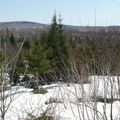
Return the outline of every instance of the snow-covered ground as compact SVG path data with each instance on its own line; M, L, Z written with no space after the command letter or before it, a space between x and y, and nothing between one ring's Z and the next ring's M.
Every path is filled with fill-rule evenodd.
M59 83L48 85L41 86L48 91L46 94L35 94L31 93L32 89L28 89L23 87L13 87L11 91L6 91L5 94L7 97L8 95L6 104L10 102L10 98L14 96L13 100L7 112L6 113L5 120L27 120L25 119L30 117L28 116L40 116L40 114L46 111L48 115L50 115L55 116L57 120L94 120L92 119L99 120L110 120L111 108L111 103L105 103L92 100L93 96L97 97L98 96L104 98L111 98L111 96L117 100L112 103L113 113L112 112L113 117L113 120L120 120L120 103L119 99L120 97L119 90L119 86L118 82L119 78L118 77L100 76L91 76L87 79L91 79L91 83L87 84L79 84L71 83L69 87L66 83Z

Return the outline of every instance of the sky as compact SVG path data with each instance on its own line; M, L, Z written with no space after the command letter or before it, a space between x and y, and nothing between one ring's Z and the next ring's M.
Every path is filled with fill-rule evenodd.
M120 25L120 0L0 0L0 22L13 21L29 21L42 23L49 24L51 23L52 16L53 16L55 11L58 16L61 14L61 15L63 19L63 24L71 25L84 26L88 25L89 26L95 26L93 25L100 26L119 25Z

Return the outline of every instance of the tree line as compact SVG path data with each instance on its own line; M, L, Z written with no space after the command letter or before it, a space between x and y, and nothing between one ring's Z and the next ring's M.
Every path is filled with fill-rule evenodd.
M52 22L48 30L43 32L38 36L36 35L29 39L27 36L16 38L12 32L7 29L5 33L6 34L1 35L1 41L0 48L1 46L0 57L0 64L3 65L5 60L9 61L13 61L6 67L8 67L8 71L7 71L10 75L12 81L15 83L19 82L19 76L22 74L26 75L28 74L32 74L34 75L36 79L40 79L42 75L42 77L46 77L47 81L51 80L53 79L49 76L56 75L60 80L60 74L65 75L69 70L69 74L72 74L71 69L72 71L73 64L71 63L75 63L76 69L78 69L80 75L83 74L95 74L100 75L104 73L106 75L109 73L114 74L112 75L120 74L119 68L120 66L120 32L118 31L107 31L107 32L103 30L99 31L95 31L83 32L79 33L79 36L73 40L73 37L71 33L65 33L63 29L63 26L61 17L57 18L55 14L52 19ZM15 63L14 59L22 43L24 43L23 44L18 56L17 55L17 60ZM20 41L24 41L21 43Z

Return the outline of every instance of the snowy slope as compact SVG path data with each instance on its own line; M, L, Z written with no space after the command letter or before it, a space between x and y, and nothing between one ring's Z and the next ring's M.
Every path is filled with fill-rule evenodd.
M110 111L111 105L110 103L96 102L92 101L91 98L94 94L97 96L102 96L108 98L110 98L112 93L114 98L120 98L118 90L119 85L118 84L118 79L117 77L99 76L91 76L88 78L92 80L90 84L82 84L84 85L71 83L69 87L68 85L64 83L60 83L42 86L44 88L48 90L48 93L44 94L35 94L31 93L32 89L28 89L23 87L19 87L19 88L15 87L10 91L5 92L6 95L10 93L12 93L12 95L8 97L7 98L7 103L9 103L10 97L14 95L14 100L11 104L6 114L5 119L6 120L26 120L30 115L37 116L41 116L39 115L45 111L47 111L48 116L49 115L56 116L56 119L61 120L93 120L94 118L97 120L104 120L107 116L107 120L110 120ZM120 118L120 113L119 115L120 109L120 104L119 100L117 100L112 103L113 108L113 116L114 120L119 120Z

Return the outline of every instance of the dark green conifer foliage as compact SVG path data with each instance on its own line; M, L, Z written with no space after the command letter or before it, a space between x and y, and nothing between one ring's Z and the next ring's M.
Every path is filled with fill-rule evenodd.
M12 83L13 82L15 84L19 83L19 78L20 74L24 74L26 67L25 62L21 53L20 53L16 62L15 60L11 65L10 68L11 66L10 74L10 78Z
M23 45L23 49L29 50L31 46L30 43L30 41L28 40L26 40Z
M55 71L59 69L59 72L63 67L63 66L67 64L68 55L67 48L64 36L63 35L63 26L61 22L62 22L61 16L58 20L57 22L57 17L58 16L54 15L52 21L52 23L49 30L48 35L48 39L47 44L48 42L48 48L51 48L52 49L51 56L50 54L49 58L51 62L52 67L56 70Z
M14 48L16 45L16 43L15 38L13 34L11 34L10 39L10 43Z
M28 65L29 69L28 67L30 73L34 74L35 76L37 74L39 76L43 74L51 71L51 67L48 59L47 58L48 51L46 50L42 47L40 42L38 41L34 41L31 46L31 50L28 55L27 57Z

